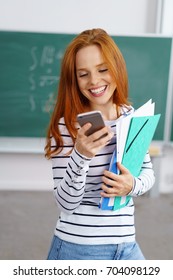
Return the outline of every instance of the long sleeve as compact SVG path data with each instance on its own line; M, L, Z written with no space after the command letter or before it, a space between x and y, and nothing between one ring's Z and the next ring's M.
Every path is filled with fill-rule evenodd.
M70 136L63 123L60 123L59 126L62 132L63 142L64 140L64 145L62 151L56 156L52 156L52 167L54 183L54 192L57 204L60 210L69 214L73 213L76 208L78 207L82 200L84 194L86 177L89 167L90 159L83 156L78 153L73 146L72 140Z
M154 185L155 179L154 172L153 170L151 161L149 153L147 153L144 159L143 166L142 164L141 172L139 176L134 178L134 185L132 190L129 195L134 196L139 196L145 193Z

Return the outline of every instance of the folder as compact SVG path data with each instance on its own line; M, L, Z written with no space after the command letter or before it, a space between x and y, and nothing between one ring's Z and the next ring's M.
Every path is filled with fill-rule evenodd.
M160 118L160 114L157 115L145 117L133 117L130 124L128 136L126 142L125 148L122 160L122 164L130 171L133 176L138 177L140 174L141 169L145 155L146 154L153 137L158 123ZM124 196L120 197L115 197L114 199L114 203L113 210L116 210L121 208L127 205L130 200L131 196Z
M118 170L116 165L117 161L123 164L131 173L135 177L139 176L145 155L146 154L153 137L160 118L160 114L154 116L154 108L155 104L150 100L142 106L131 114L120 120L117 124L117 149L113 153L109 168L110 171L119 174L119 170ZM101 198L99 207L104 210L117 210L127 205L132 196L118 196L113 198Z
M127 139L123 156L122 163L132 174L132 175L136 177L139 176L144 158L146 154L152 139L159 120L160 118L160 114L157 115L145 117L132 117L131 122Z

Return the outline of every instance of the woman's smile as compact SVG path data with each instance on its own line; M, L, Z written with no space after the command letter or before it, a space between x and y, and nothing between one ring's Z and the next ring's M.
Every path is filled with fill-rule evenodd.
M92 96L96 97L100 97L104 95L106 91L107 87L107 84L106 86L102 86L89 89L89 93L90 92Z

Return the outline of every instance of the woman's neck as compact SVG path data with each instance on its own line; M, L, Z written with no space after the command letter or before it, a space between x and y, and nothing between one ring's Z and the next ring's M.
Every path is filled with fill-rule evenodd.
M118 106L116 104L112 104L109 106L95 106L90 108L90 110L94 111L96 110L101 111L101 112L103 116L104 120L116 120L119 114L118 111Z

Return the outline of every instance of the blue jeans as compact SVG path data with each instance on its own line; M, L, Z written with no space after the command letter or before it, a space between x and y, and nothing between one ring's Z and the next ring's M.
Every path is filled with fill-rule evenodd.
M62 240L56 236L54 236L52 242L48 256L47 260L143 260L145 259L137 243L135 242L123 243L119 244L91 245L84 245L67 242Z

